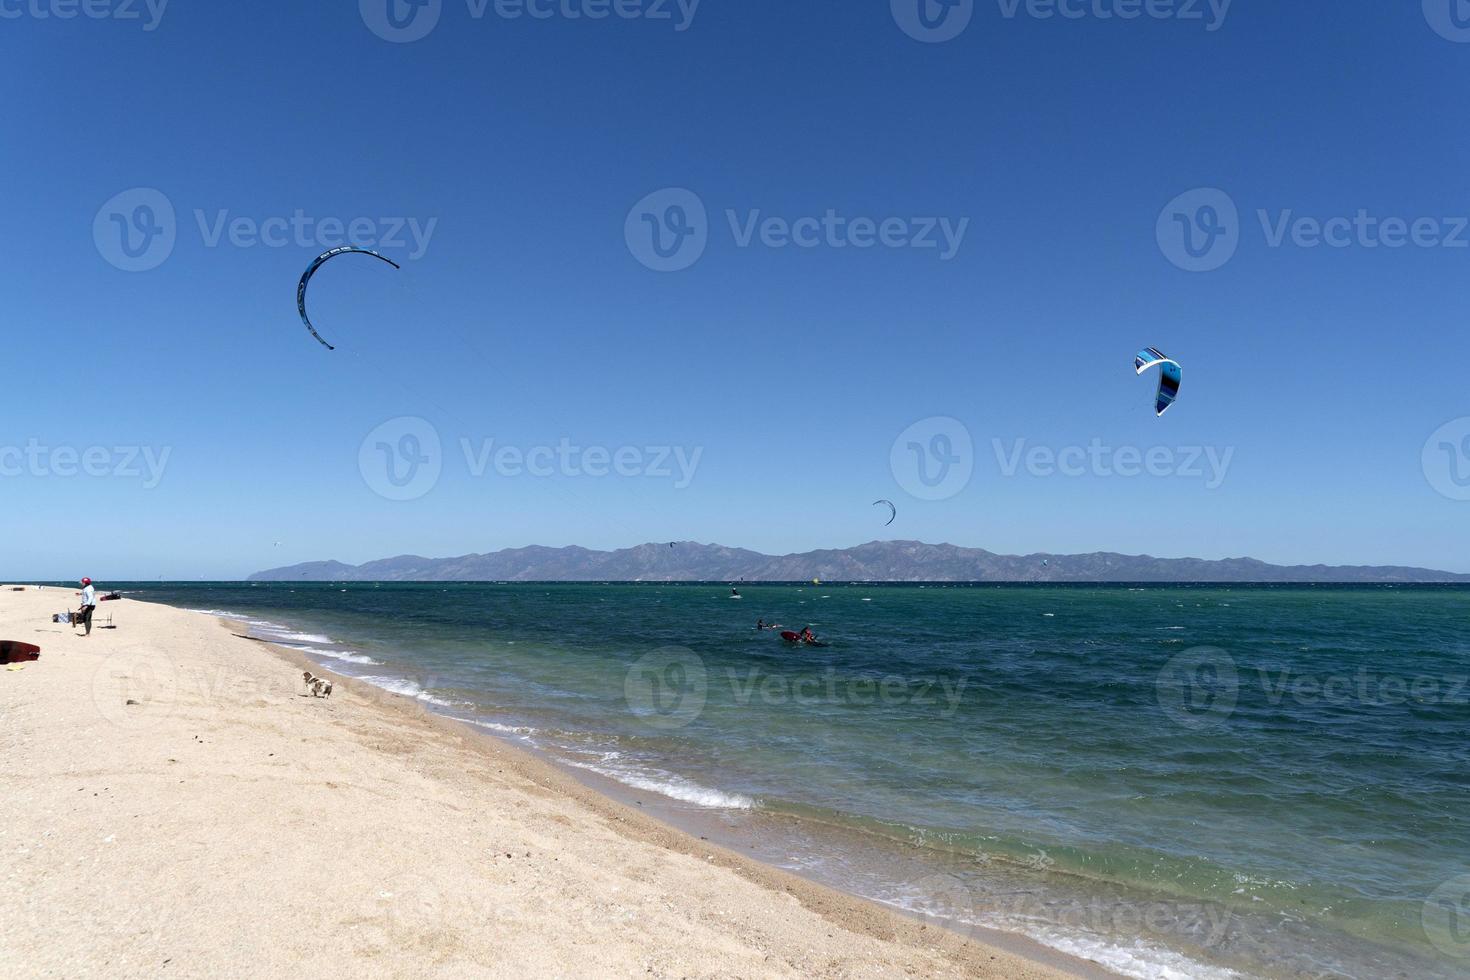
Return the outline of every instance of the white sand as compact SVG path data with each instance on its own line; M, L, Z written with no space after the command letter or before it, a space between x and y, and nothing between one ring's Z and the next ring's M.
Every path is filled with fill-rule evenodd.
M38 643L42 660L0 675L0 972L7 977L522 977L591 976L1048 977L1062 975L1052 967L906 918L721 850L594 794L543 761L415 710L414 703L341 679L331 700L301 697L299 657L242 638L211 617L124 599L99 605L120 627L83 638L49 617L75 603L71 591L0 592L0 638ZM1097 971L1051 956L1068 971Z

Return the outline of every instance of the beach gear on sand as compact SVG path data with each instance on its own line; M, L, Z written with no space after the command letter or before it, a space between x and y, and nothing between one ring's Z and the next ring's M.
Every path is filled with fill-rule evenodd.
M0 644L0 663L16 663L34 661L38 659L42 649L35 645L19 641L2 640Z

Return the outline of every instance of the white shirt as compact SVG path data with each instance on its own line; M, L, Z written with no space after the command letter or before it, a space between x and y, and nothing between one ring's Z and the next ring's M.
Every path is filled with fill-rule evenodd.
M93 586L89 584L84 587L81 594L83 606L96 605L95 590Z

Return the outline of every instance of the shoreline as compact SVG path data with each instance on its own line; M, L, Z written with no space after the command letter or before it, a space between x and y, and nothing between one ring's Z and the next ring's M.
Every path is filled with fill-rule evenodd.
M284 662L332 678L339 689L348 689L391 710L408 714L429 727L464 739L470 751L491 751L497 759L537 785L570 798L620 824L620 830L669 850L698 858L741 875L767 889L792 895L804 906L823 915L835 915L845 928L857 928L877 938L913 942L930 942L935 929L959 941L961 951L972 943L1001 950L1031 963L1051 967L1068 976L1101 980L1118 976L1099 965L1056 950L1021 935L972 925L973 938L943 925L930 925L925 918L822 883L737 852L728 845L698 834L700 822L715 822L715 814L688 809L681 821L676 807L655 805L646 809L634 801L640 792L607 776L566 765L548 752L520 745L503 735L435 711L416 698L394 692L317 662L307 652L250 636ZM248 629L238 620L213 616L225 629ZM897 925L882 920L891 917L899 920ZM951 940L941 948L954 948Z
M614 974L694 975L747 971L793 975L1112 976L1100 967L1010 934L975 929L969 937L757 861L671 825L564 767L482 729L433 712L419 702L337 673L301 652L239 635L230 620L128 598L107 604L120 629L76 638L61 624L35 629L62 590L2 594L0 624L13 638L44 642L42 660L6 677L3 705L7 792L23 812L5 831L6 893L32 912L28 931L0 923L0 952L25 975L153 972L131 954L139 945L181 954L162 957L184 976L239 971L262 977L308 968L323 976L402 975L430 960L452 975L492 968L516 974L566 971L563 952ZM189 905L190 914L105 914L131 891L151 910L189 893L243 890L232 875L276 883L278 901L296 912L246 926L255 943L228 932L239 917L229 903ZM99 778L95 764L108 758L99 794L116 795L118 784L148 784L148 793L128 794L131 809L153 810L145 847L121 848L113 824L67 814L58 829L52 820ZM265 750L265 760L240 761L237 753L194 772L212 791L171 778L185 753L220 740ZM108 899L87 903L81 930L44 926L47 907L77 908L79 897L101 887ZM329 701L301 696L299 669L336 678L337 691ZM85 862L93 847L129 855L115 875ZM198 919L193 942L170 943L170 923ZM608 915L625 921L610 935L594 924ZM303 770L311 774L309 801L296 798ZM144 696L119 700L113 681ZM531 923L522 916L537 905L548 905ZM547 942L548 925L568 949ZM344 905L359 913L329 921ZM336 874L313 875L325 860ZM336 801L346 785L356 800Z

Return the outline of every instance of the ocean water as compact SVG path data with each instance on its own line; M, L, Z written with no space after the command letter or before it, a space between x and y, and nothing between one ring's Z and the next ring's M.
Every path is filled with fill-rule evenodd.
M119 586L132 597L246 618L254 634L305 650L331 669L376 683L720 828L763 859L963 931L980 927L1016 932L1135 977L1326 976L1470 977L1470 589L1453 587L741 585L738 601L726 584L152 584ZM796 647L753 627L758 617L796 629L809 624L829 645Z

